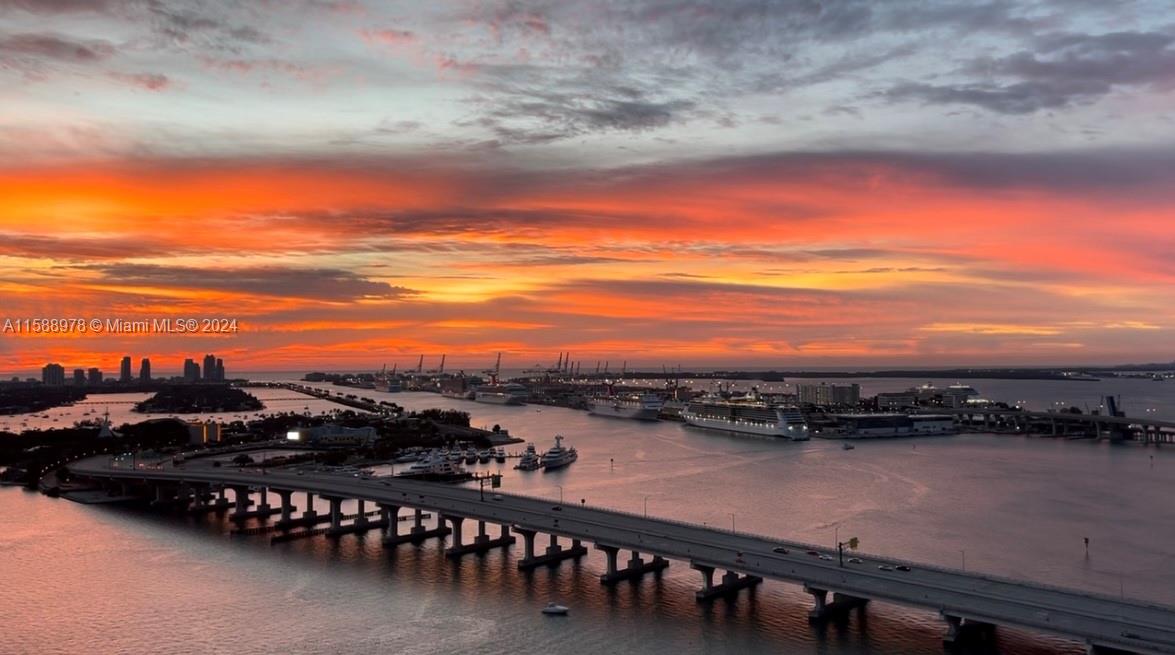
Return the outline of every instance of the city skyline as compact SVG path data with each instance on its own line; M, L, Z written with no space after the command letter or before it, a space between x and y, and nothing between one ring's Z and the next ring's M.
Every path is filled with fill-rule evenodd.
M102 362L107 371L128 351L159 362L215 351L240 370L369 370L447 354L453 368L486 369L500 350L510 369L550 364L561 350L593 369L596 359L639 366L840 367L1090 365L1172 360L1175 320L1175 155L1175 29L1161 2L912 3L705 1L668 5L620 2L453 3L424 8L409 3L303 2L237 7L208 3L8 1L0 18L0 291L9 318L236 318L241 330L230 335L0 335L0 372L28 375L50 361Z

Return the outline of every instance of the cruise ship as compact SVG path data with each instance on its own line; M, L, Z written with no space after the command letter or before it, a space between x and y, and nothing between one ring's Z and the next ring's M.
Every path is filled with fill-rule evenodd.
M595 415L639 420L654 421L658 419L661 410L665 403L664 399L655 393L640 394L596 396L588 399L587 404L590 413Z
M734 402L718 399L700 399L691 402L681 411L680 416L688 425L731 432L784 438L796 441L809 440L808 426L801 412L795 406L775 405L757 401L740 401Z
M508 405L519 405L524 404L528 396L528 392L525 386L515 383L499 384L484 385L477 388L474 393L474 401L486 403Z

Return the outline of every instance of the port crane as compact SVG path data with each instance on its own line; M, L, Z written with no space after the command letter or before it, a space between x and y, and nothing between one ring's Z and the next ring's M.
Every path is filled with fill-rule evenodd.
M495 385L498 384L500 371L501 355L501 351L497 355L497 359L494 368L482 371L482 373L490 377L491 384Z

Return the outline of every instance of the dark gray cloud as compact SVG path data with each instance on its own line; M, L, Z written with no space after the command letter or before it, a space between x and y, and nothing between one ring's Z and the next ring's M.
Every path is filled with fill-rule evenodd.
M6 65L10 63L34 60L50 60L73 63L90 63L108 58L116 52L114 46L107 41L96 39L80 39L51 33L0 35L0 64Z
M1116 32L1096 35L1068 33L1047 34L1033 40L1033 48L1004 57L978 59L967 66L964 74L994 80L948 84L900 83L883 94L891 100L916 100L928 104L968 104L1004 114L1025 114L1094 100L1109 93L1117 87L1137 85L1153 85L1167 90L1175 84L1175 36L1156 32Z
M116 0L0 0L0 9L15 9L40 14L47 14L81 12L99 12L104 11L114 4Z
M100 274L102 283L113 285L192 289L329 301L349 301L361 299L398 299L415 295L415 291L383 282L373 281L349 271L334 269L307 269L278 267L203 269L174 266L127 264L115 264L80 267Z

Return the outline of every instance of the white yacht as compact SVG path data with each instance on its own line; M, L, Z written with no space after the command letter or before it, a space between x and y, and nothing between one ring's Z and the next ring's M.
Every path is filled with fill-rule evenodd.
M477 452L477 461L484 464L489 462L493 456L493 452L488 449Z
M466 450L464 454L464 462L468 465L476 463L478 459L478 454L476 450L473 446L469 446Z
M587 405L591 414L611 417L653 421L658 420L660 412L665 403L664 399L658 394L646 393L644 394L612 395L596 396L588 399Z
M525 451L518 464L513 468L520 470L527 471L536 470L541 468L541 462L535 448L534 444L528 444Z
M555 446L545 452L541 459L541 464L544 469L548 471L564 467L577 460L577 450L573 447L565 447L562 445L563 437L560 435L555 435Z
M427 480L452 481L466 479L472 475L463 470L459 463L455 463L435 450L424 455L421 459L409 466L407 470L401 473L397 477L426 479Z
M503 447L499 446L493 450L494 459L498 463L505 463L506 459L506 453Z

